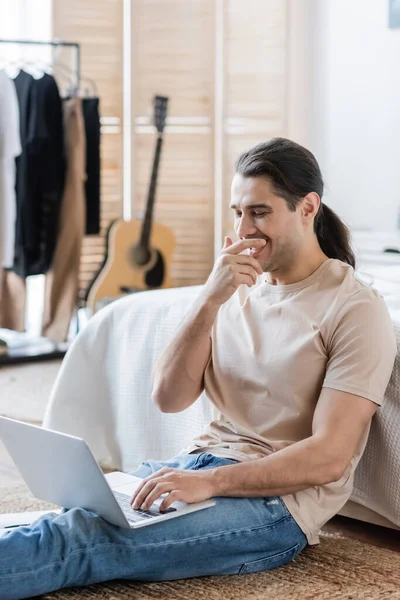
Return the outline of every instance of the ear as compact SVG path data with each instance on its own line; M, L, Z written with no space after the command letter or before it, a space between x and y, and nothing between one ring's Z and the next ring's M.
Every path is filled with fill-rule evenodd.
M314 192L310 192L310 193L306 195L303 199L302 204L302 217L306 219L306 220L310 220L314 218L318 212L321 200L318 194Z

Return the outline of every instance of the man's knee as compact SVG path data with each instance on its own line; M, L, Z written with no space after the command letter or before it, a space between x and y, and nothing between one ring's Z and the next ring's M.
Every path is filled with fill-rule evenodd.
M82 508L75 507L70 509L63 509L60 514L48 519L47 523L54 536L61 535L62 537L71 539L73 537L80 540L85 544L90 539L106 536L106 532L112 525L107 522L99 515L93 511Z

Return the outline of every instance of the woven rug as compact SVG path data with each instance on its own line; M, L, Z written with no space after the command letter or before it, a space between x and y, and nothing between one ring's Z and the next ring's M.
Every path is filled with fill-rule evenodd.
M85 588L70 588L44 595L40 600L194 600L292 600L373 600L400 599L400 553L353 540L337 534L321 533L321 542L318 546L308 547L291 563L266 572L236 576L217 576L197 578L168 582L152 583L117 581L93 585ZM0 488L0 513L52 509L52 505L34 499L23 484Z

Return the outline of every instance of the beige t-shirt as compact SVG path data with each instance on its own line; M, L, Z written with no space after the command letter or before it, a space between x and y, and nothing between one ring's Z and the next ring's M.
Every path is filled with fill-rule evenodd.
M312 435L313 415L322 387L332 388L364 397L380 405L390 378L396 354L396 338L388 309L377 291L359 280L351 266L336 259L328 259L310 276L297 283L285 285L270 285L261 275L256 286L249 288L242 284L233 296L220 308L212 330L212 353L205 372L205 391L212 404L212 421L190 446L182 450L179 454L208 452L216 456L248 461L262 458ZM318 530L342 508L351 495L355 469L365 448L369 432L368 428L344 475L339 481L282 496L283 501L311 544L318 544Z

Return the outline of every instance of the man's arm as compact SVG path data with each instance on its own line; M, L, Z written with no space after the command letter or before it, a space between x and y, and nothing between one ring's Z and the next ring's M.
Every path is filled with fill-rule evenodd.
M293 493L311 487L325 484L339 480L345 472L378 406L374 402L359 396L323 387L314 415L312 429L312 436L265 457L254 461L219 467L201 473L210 478L215 496L249 497L272 496L280 496Z
M163 351L153 372L153 387L152 398L162 412L179 412L189 407L199 396L203 389L204 372L211 353L211 342L210 333L219 307L198 296L189 314L185 318L177 334Z
M246 284L250 287L257 282L257 273L262 274L262 270L256 259L248 255L244 256L239 254L251 247L262 247L266 240L241 240L234 243L229 238L225 238L224 246L200 295L196 300L191 310L182 323L176 335L162 353L153 372L153 387L152 398L162 412L176 413L185 410L199 397L204 387L204 372L211 353L211 344L210 333L220 306L226 302L241 284Z
M315 486L339 480L346 470L364 434L377 407L375 403L362 397L328 388L323 388L313 417L312 436L264 458L248 462L195 471L164 468L144 479L133 495L134 508L148 509L164 492L168 494L160 506L160 510L166 510L176 499L185 502L198 502L215 496L238 497L257 497L282 496Z

